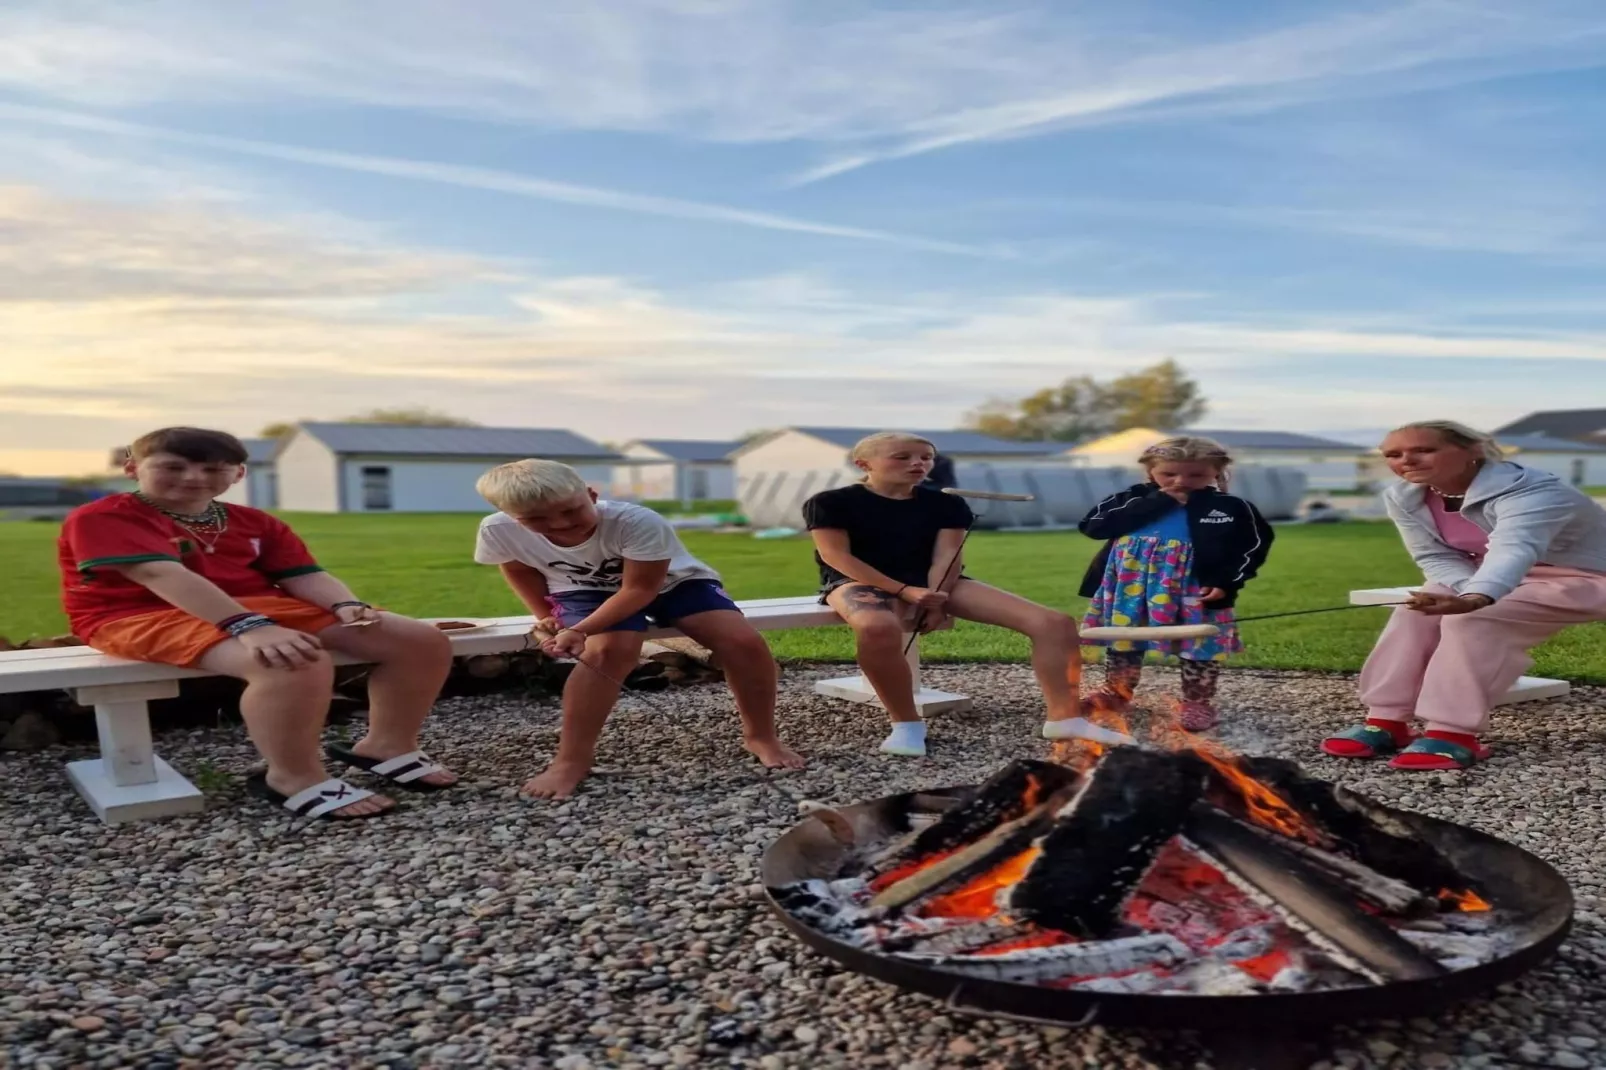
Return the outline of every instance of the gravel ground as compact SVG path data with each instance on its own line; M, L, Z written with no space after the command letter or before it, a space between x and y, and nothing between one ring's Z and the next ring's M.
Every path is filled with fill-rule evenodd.
M930 683L982 697L975 711L935 719L931 758L912 762L873 754L884 729L873 712L811 695L808 682L841 671L790 670L782 680L785 726L814 762L806 772L768 776L739 750L728 694L718 684L625 698L602 742L604 774L566 804L521 803L512 791L551 752L557 710L508 696L444 702L429 730L429 748L468 776L468 787L444 797L403 796L404 811L376 822L297 829L238 788L254 757L237 728L166 734L158 750L209 789L206 814L110 830L91 818L62 775L68 749L4 757L0 855L5 871L0 940L0 1067L315 1066L319 1067L534 1066L567 1069L640 1065L782 1067L1204 1067L1220 1065L1186 1033L1048 1029L946 1014L940 1004L840 970L800 945L767 914L756 881L758 857L807 799L849 802L890 792L979 780L1013 755L1043 753L1033 686L1022 666L932 668ZM1301 756L1316 775L1343 779L1383 800L1483 828L1519 843L1561 867L1580 898L1575 934L1545 967L1444 1019L1370 1023L1323 1039L1316 1067L1606 1067L1606 819L1606 737L1600 689L1498 714L1494 759L1471 773L1407 775L1320 758L1314 742L1357 713L1351 680L1320 675L1232 673L1223 686L1230 717L1218 734L1244 751Z

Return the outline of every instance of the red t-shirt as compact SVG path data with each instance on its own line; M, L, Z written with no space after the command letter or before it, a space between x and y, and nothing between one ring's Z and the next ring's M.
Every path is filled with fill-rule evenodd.
M131 494L118 494L74 509L66 518L58 542L58 560L63 582L63 602L74 635L87 640L99 626L126 617L173 608L171 604L109 566L154 561L175 561L209 580L233 598L281 594L278 581L322 570L303 542L284 522L259 509L227 504L227 528L207 552L214 536L197 537Z

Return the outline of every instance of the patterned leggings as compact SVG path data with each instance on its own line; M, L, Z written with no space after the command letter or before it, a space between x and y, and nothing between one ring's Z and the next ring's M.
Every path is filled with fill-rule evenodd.
M1214 700L1221 672L1221 663L1210 661L1199 661L1183 658L1180 663L1182 697L1184 701L1210 705ZM1103 690L1117 693L1128 699L1135 690L1141 677L1144 651L1125 651L1107 650L1105 657L1105 682Z

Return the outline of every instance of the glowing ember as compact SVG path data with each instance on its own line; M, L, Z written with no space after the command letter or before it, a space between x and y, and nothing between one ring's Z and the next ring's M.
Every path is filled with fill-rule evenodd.
M1270 983L1282 970L1295 963L1288 950L1278 947L1258 957L1241 960L1233 964L1261 983Z
M920 871L957 853L962 848L954 847L898 866L870 882L871 891L879 892Z
M1034 846L1004 861L953 891L931 899L918 911L921 917L977 918L991 917L1000 911L996 901L1000 891L1012 886L1022 880L1042 850Z
M1448 889L1441 889L1437 894L1437 898L1443 903L1460 912L1482 912L1492 910L1492 905L1470 890L1466 890L1458 892Z
M1058 930L1047 929L1037 931L1017 939L994 944L972 953L976 955L995 955L1032 948L1056 946L1061 944L1079 942L1071 935Z

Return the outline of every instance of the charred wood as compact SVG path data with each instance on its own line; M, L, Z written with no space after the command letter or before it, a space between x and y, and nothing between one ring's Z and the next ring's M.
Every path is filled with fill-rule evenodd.
M1271 900L1319 944L1326 944L1359 965L1375 981L1402 981L1442 976L1447 970L1384 923L1358 907L1350 890L1305 861L1301 856L1262 833L1206 805L1196 806L1186 820L1185 835L1223 870L1235 875Z
M1008 909L1037 924L1084 937L1106 937L1117 927L1122 907L1153 864L1159 851L1178 831L1204 786L1203 766L1189 755L1125 747L1112 750L1084 777L1069 802L1056 814L1053 826L1038 844L1041 853L1008 897Z

